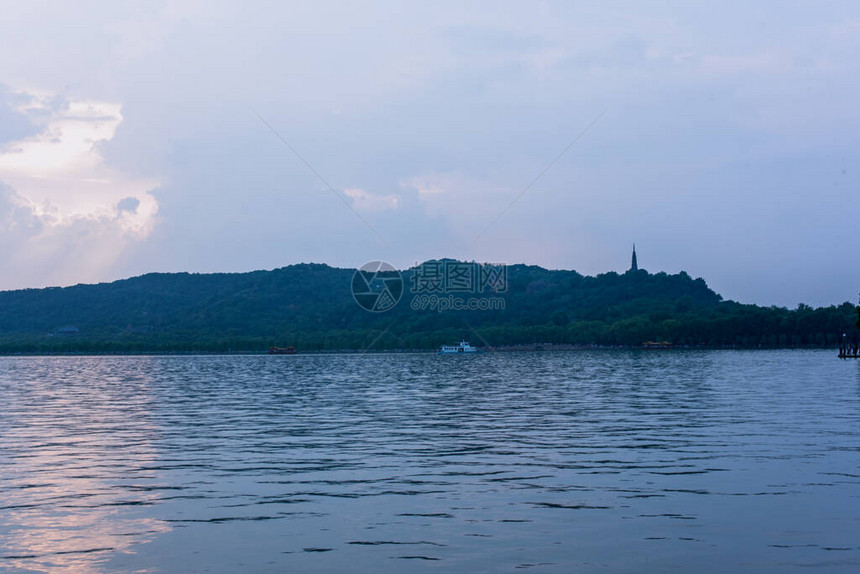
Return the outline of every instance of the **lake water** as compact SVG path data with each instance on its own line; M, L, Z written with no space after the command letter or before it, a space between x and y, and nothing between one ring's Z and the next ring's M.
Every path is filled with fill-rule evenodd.
M441 356L426 354L380 355L0 358L0 570L18 572L548 572L857 572L860 567L860 360L838 360L835 351L585 351Z

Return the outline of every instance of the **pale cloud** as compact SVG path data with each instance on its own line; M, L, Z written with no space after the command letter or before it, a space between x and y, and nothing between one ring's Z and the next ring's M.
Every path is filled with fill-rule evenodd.
M416 189L419 199L429 215L443 215L452 222L471 225L487 218L488 213L496 212L516 197L516 191L505 178L498 174L491 174L481 178L472 177L462 172L434 172L408 178L400 183L403 189Z
M398 207L399 199L397 195L391 194L385 195L379 194L375 194L359 188L349 188L344 190L345 195L352 200L353 206L356 210L368 212L382 211L395 209Z
M117 103L89 100L70 100L58 105L56 96L47 91L26 91L14 110L31 118L41 129L38 134L20 140L9 142L0 149L0 215L0 241L3 245L3 288L83 281L104 277L131 243L145 238L152 232L159 204L149 192L159 185L157 180L131 177L106 165L98 147L113 138L122 119L121 106Z
M402 188L414 188L421 199L425 199L431 196L445 193L450 191L450 185L447 177L441 174L428 174L430 175L416 176L408 179L400 183Z
M37 205L10 187L0 184L0 268L4 271L0 279L0 289L62 285L91 281L93 277L103 278L111 275L111 270L127 249L141 237L140 228L133 210L123 208L121 204L93 213L64 214L56 205L46 202Z
M116 103L87 100L70 100L57 109L49 110L47 118L41 118L51 97L43 93L37 93L18 108L19 112L38 116L44 124L40 133L22 140L7 143L0 151L0 180L13 187L20 193L36 203L47 201L57 205L65 214L90 214L111 208L121 197L136 196L143 204L143 214L153 217L158 207L148 192L159 184L158 180L141 180L129 177L105 164L98 146L114 137L117 128L122 121L121 106ZM138 221L135 227L141 228L142 221Z

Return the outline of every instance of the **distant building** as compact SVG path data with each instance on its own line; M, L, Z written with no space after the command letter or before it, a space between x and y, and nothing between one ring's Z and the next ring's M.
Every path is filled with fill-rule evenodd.
M635 249L635 244L634 242L633 247L631 266L630 271L636 271L638 270L637 257Z

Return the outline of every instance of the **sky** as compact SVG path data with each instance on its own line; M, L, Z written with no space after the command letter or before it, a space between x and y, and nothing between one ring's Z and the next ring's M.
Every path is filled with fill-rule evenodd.
M641 268L702 277L728 300L788 307L856 302L860 288L860 200L860 4L853 2L337 2L71 2L0 2L0 290L109 281L150 272L240 272L310 262L353 268L378 259L402 268L437 257L571 269L590 275L627 269L634 241Z

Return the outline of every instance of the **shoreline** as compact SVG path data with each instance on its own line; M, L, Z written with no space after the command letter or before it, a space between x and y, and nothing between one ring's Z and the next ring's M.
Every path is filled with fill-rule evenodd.
M97 351L40 352L36 351L6 352L0 350L0 358L53 357L132 357L231 356L266 356L279 357L341 355L360 355L437 354L437 349L387 349L381 350L359 349L334 349L330 350L298 350L292 354L271 354L266 351L208 351L204 350L188 351ZM567 345L559 344L533 344L527 345L487 346L477 348L480 354L505 353L535 353L591 351L639 351L653 353L680 351L778 351L794 350L798 351L823 350L832 351L837 358L856 358L850 355L846 357L839 356L839 348L821 346L763 347L687 345L660 347L635 346Z

